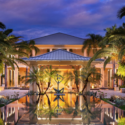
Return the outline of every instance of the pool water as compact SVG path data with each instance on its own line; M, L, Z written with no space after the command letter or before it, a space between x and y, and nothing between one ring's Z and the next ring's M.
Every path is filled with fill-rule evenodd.
M48 93L44 95L36 95L28 96L28 95L12 103L5 106L0 109L0 125L2 124L2 122L7 125L16 125L14 124L21 125L37 124L42 125L106 125L117 125L118 123L118 118L123 117L125 117L125 111L124 111L105 102L97 98L92 98L94 97L72 94L65 93L61 95L56 95L53 93Z

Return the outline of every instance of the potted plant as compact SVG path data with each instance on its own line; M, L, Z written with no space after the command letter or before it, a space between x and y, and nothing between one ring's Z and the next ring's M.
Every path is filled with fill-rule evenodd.
M122 85L120 86L119 87L121 93L125 93L125 85Z

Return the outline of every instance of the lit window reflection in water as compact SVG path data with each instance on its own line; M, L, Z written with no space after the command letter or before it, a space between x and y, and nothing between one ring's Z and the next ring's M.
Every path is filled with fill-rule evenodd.
M20 99L19 100L5 106L0 109L0 120L5 124L9 124L13 125L18 124L16 125L31 124L54 125L61 124L61 125L65 124L69 125L73 125L77 124L78 125L90 124L104 125L104 118L107 124L108 125L117 125L118 118L125 117L125 111L124 111L105 102L93 97L80 95L81 96L76 96L75 94L71 94L65 93L65 95L61 96L57 99L56 98L57 96L53 93L49 93L45 95L38 95L26 96Z

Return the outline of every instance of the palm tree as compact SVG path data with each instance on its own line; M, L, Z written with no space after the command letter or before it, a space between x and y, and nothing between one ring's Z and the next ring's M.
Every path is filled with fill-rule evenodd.
M88 67L90 68L86 67L83 67L81 71L81 81L83 82L84 86L82 90L82 94L87 86L87 84L94 83L92 84L97 84L101 79L101 74L97 71L95 67Z
M44 78L45 76L48 82L48 86L45 92L46 93L49 88L51 84L51 80L55 78L55 76L59 71L56 69L52 69L52 68L51 64L50 66L45 67L44 71L45 73L45 74Z
M30 43L29 41L28 45L30 49L30 56L34 56L32 54L32 50L36 51L35 52L35 55L40 51L38 47L35 46L35 41L34 40L30 40Z
M87 34L87 36L91 37L87 39L86 39L83 44L82 51L82 52L86 51L84 50L87 49L87 55L89 56L90 53L93 47L93 54L97 51L98 47L98 45L102 39L102 36L93 34Z
M117 17L121 19L124 15L125 17L125 6L124 6L118 11L117 16Z
M23 76L22 79L24 79L25 84L29 84L27 83L34 84L35 83L39 90L39 94L42 94L40 86L40 79L43 79L43 77L40 72L39 68L36 68L32 66L31 68L33 69L31 70L30 71L27 76Z
M0 44L4 44L4 46L2 46L2 48L0 52L2 53L1 59L2 57L3 59L0 63L6 63L5 64L5 87L7 87L7 65L11 65L11 66L14 71L15 66L14 68L14 63L19 69L17 62L25 63L26 65L26 62L19 58L25 56L27 57L29 53L31 53L32 50L35 50L35 53L39 52L39 50L35 45L35 41L31 40L29 43L25 41L21 41L21 39L20 39L21 37L16 37L13 35L9 35L11 34L13 30L12 29L8 29L4 31L0 31L0 39L1 43ZM0 21L0 27L2 30L6 28L6 26L2 23ZM17 42L20 41L22 42ZM2 64L1 65L2 68Z
M17 45L17 41L18 41L20 37L16 37L13 35L8 35L11 34L13 30L12 29L8 29L4 31L0 31L0 40L1 44L0 55L1 62L0 60L1 66L2 67L4 62L5 66L5 87L7 87L7 65L11 66L14 71L15 67L14 65L16 65L18 67L17 61L18 62L25 63L26 65L26 62L21 59L15 56L17 55L22 56L26 55L24 56L27 56L27 53L19 51L18 49L17 51L17 46L19 47L19 44ZM2 23L0 23L0 27L1 29L5 29L7 27ZM3 43L5 44L2 44Z
M124 23L123 26L122 26L118 28L117 29L116 25L111 28L107 28L106 30L106 34L102 41L99 44L99 46L103 47L95 53L93 57L89 60L88 65L89 67L91 63L91 62L96 59L100 58L105 57L104 64L104 70L106 66L110 61L112 61L113 69L113 76L115 72L115 63L117 60L121 60L124 56L125 52L124 50L125 46L125 32ZM114 87L114 82L115 82L113 79L113 85Z
M76 84L77 92L79 92L79 84L81 80L80 77L80 73L79 75L80 71L76 69L72 66L73 70L74 68L73 72L68 72L64 73L63 77L64 77L63 81L64 85L67 85L68 81L73 81L74 79L75 86Z

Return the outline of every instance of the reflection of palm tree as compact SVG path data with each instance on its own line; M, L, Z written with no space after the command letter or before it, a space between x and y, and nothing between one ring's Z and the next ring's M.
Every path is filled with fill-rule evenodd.
M83 122L87 122L87 124L90 124L90 121L95 119L100 116L101 110L101 105L99 105L95 107L95 102L91 102L87 101L87 100L86 96L83 95L84 102L82 106L80 108L79 106L78 99L79 101L79 96L76 97L75 106L75 108L72 107L67 104L67 108L64 109L65 112L69 114L72 114L73 112L73 118L79 115L82 116ZM92 112L92 107L94 109ZM86 120L88 121L85 121Z
M47 99L48 107L44 107L44 105L39 105L37 111L37 113L38 117L42 117L49 118L50 121L52 117L52 116L57 117L57 115L54 110L55 109L51 107L51 103L49 98L47 94L46 95Z
M65 102L66 104L66 108L64 108L64 111L69 114L72 114L73 112L73 118L77 116L79 112L79 104L78 99L79 101L79 96L76 96L75 107L75 108L72 107L68 105L69 104Z
M83 123L86 119L87 121L86 120L87 124L90 124L91 120L93 120L100 116L101 112L101 105L98 105L98 108L97 105L95 109L95 102L87 102L87 100L85 96L83 94L83 98L85 102L83 103L82 108L80 111L81 116L82 114ZM92 107L94 109L92 112Z

